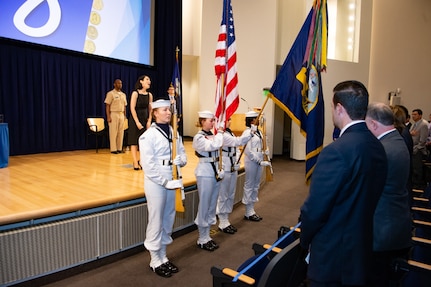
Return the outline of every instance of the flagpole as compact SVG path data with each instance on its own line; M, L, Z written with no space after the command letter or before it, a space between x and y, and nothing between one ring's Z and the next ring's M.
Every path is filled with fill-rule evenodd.
M223 116L224 118L226 114L225 107L225 91L224 87L225 81L225 73L222 73L221 76L221 85L222 93L221 91L222 109L222 116L221 118L223 123ZM223 157L222 151L223 153L223 148L222 145L219 149L219 170L221 171L223 168L223 160L222 155ZM224 131L226 126L226 119L224 119L223 128ZM219 125L220 128L220 123L218 123ZM226 65L225 66L226 68Z
M172 101L172 127L173 131L172 144L172 162L176 158L177 154L178 127L177 109L175 95ZM184 197L184 187L182 186L181 188L177 188L176 190L175 203L175 207L176 211L180 212L184 212L185 210L183 201ZM172 175L174 180L181 179L182 177L180 168L176 165L172 165ZM176 60L178 64L178 57L179 49L180 48L176 47Z
M223 122L223 131L225 130L226 126L226 120L227 122L226 115L226 108L225 103L226 99L225 90L225 78L226 72L228 69L228 58L227 60L228 54L228 37L226 37L225 42L225 53L224 64L225 72L221 73L220 77L221 83L221 106L222 104L221 113L221 122ZM223 168L223 157L222 151L223 153L223 148L222 145L219 149L219 170L221 171ZM218 128L220 127L220 123L218 123ZM228 6L223 8L228 9ZM228 12L223 14L228 15Z
M268 154L267 155L268 144L268 140L266 132L266 120L263 116L262 119L262 132L263 136L262 137L263 142L264 160L271 162L271 160ZM268 166L267 165L265 169L266 171L266 181L273 181L273 172L272 165Z

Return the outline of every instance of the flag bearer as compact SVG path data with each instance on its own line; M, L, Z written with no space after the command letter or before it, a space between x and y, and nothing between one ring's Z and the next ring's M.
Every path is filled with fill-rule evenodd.
M199 114L199 119L197 125L202 129L194 136L192 145L195 150L195 154L199 158L199 162L195 170L199 197L199 201L197 215L195 219L195 223L198 227L199 236L197 242L197 246L202 249L209 251L213 251L219 247L210 236L210 229L211 225L216 224L216 208L220 187L220 182L223 178L224 174L223 168L219 167L219 150L222 146L223 142L223 131L221 128L215 136L212 132L215 123L214 114L209 111L202 111L197 113Z
M242 201L246 208L245 212L244 219L255 222L261 221L263 219L254 211L254 205L258 200L258 195L263 167L272 165L269 161L263 161L263 153L268 151L262 151L263 143L262 135L257 128L255 134L247 144L244 151L245 157L244 161L245 169L245 179L243 196ZM243 132L242 136L249 136L252 131L252 124L254 125L259 113L253 111L246 112L246 123L247 129Z
M226 123L226 129L223 138L223 146L222 150L224 173L224 178L221 182L220 191L217 204L217 213L219 220L219 229L225 233L230 234L237 232L237 228L229 223L229 214L232 212L234 201L238 172L240 166L237 162L240 154L239 150L239 146L244 146L253 136L254 132L248 133L240 137L235 136L230 128L231 122L230 118ZM252 126L256 132L256 126L252 125Z
M142 166L144 173L144 183L145 195L147 200L148 216L148 222L144 244L151 256L150 267L157 275L164 277L169 277L180 270L166 257L166 247L173 242L171 235L175 218L175 199L176 193L175 189L182 187L182 179L173 180L172 165L183 166L187 163L187 159L184 147L181 138L177 136L177 146L176 157L172 160L172 148L173 130L170 124L171 119L170 100L158 100L152 103L151 102L152 114L154 120L149 129L144 132L139 139L139 146Z

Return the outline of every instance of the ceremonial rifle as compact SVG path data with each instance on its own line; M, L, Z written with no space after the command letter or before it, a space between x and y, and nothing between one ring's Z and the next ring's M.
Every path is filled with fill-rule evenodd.
M261 122L262 126L263 146L264 156L264 160L270 162L271 164L271 160L269 156L269 155L266 154L266 152L268 145L268 140L266 132L266 120L263 115L262 118ZM273 172L272 165L268 166L266 166L266 181L273 181Z
M269 97L267 96L263 105L258 114L258 115L255 120L254 125L258 126L259 124L259 120L267 103L269 99ZM239 164L242 156L245 150L247 143L246 143L241 151L240 156L239 156L237 161L236 164Z

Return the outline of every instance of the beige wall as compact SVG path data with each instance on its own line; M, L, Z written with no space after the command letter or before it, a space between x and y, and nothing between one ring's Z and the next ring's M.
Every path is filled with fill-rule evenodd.
M349 63L341 61L329 60L327 72L322 74L326 115L325 145L332 141L332 123L330 105L332 94L332 89L338 82L349 79L359 80L368 86L372 101L382 101L388 103L387 96L388 92L401 87L401 103L412 109L418 107L422 108L426 116L431 112L430 96L427 90L428 69L431 65L431 32L431 0L362 0L361 17L359 63ZM239 92L241 97L246 99L251 108L261 106L264 101L261 88L271 86L275 78L275 67L282 64L311 7L303 1L291 0L232 0L234 16L238 58ZM183 42L183 69L182 73L184 102L184 135L193 136L198 129L194 126L197 116L197 111L204 109L214 110L215 77L213 68L216 43L221 19L222 0L183 0L184 7ZM267 121L267 132L271 139L270 144L276 154L281 150L280 141L283 133L279 129L280 115L276 112L271 100L265 109ZM237 113L245 113L248 105L242 100ZM301 146L303 140L298 135L296 147Z
M388 91L393 91L397 88L401 88L401 104L405 105L410 111L415 108L421 108L425 114L424 118L428 121L428 116L431 112L431 92L428 85L431 81L429 70L431 66L431 1L427 0L379 0L373 2L373 21L369 89L374 98L379 101L387 101Z

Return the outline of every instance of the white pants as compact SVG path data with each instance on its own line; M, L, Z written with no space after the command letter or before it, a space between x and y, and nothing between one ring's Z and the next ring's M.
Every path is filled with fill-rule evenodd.
M146 237L144 243L145 249L155 251L161 249L163 245L167 245L173 242L171 235L175 218L175 199L176 191L166 189L162 186L155 183L147 179L144 181L145 195L147 200L148 216L148 222L146 232Z
M253 204L258 201L258 194L262 173L263 167L258 164L254 162L250 161L245 161L245 177L244 190L243 194L242 203L246 205Z
M123 146L124 130L124 121L125 117L123 112L111 112L111 121L109 124L108 122L109 128L110 148L111 152L116 151L121 151Z
M230 214L233 209L234 200L236 188L237 179L238 171L231 172L229 171L225 171L223 180L220 183L220 190L217 204L217 208L216 213L219 214Z
M210 227L216 223L216 209L217 201L219 193L220 186L220 182L217 182L214 176L208 177L197 176L197 186L198 190L199 200L197 215L195 219L195 224L201 227Z

